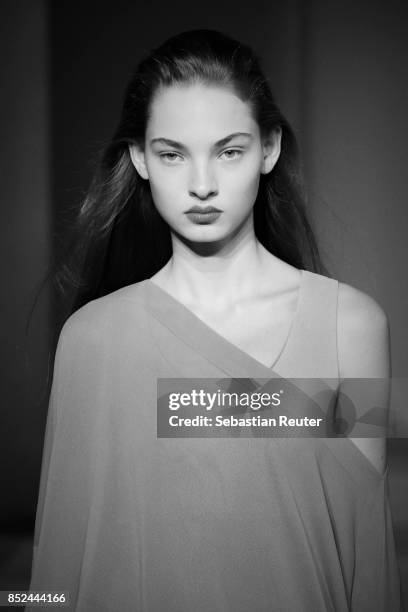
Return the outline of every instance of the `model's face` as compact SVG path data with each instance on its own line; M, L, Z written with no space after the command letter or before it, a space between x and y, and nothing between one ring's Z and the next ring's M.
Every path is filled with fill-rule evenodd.
M260 174L271 170L279 155L279 134L274 134L268 142L262 142L258 125L252 116L250 107L227 88L198 85L176 86L160 89L152 103L143 150L135 146L130 148L132 160L139 174L150 182L152 197L159 212L173 231L194 242L207 242L225 239L249 220L258 191ZM203 212L209 207L217 209L218 213L190 212L192 208Z

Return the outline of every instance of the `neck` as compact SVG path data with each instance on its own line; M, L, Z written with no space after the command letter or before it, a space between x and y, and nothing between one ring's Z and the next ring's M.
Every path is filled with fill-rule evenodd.
M155 277L157 284L183 301L191 304L210 305L212 309L223 308L230 303L233 304L240 300L244 300L262 290L267 275L270 286L271 276L281 274L282 262L269 253L256 238L253 228L253 224L249 224L245 230L223 244L205 243L191 245L172 233L173 255L167 264Z

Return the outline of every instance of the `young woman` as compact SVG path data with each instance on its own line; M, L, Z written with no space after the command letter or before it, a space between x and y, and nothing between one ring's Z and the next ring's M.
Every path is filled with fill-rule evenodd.
M80 611L197 612L259 612L396 611L400 609L399 582L386 484L385 443L384 438L158 438L156 429L157 379L197 378L255 380L275 378L332 379L336 393L344 379L389 377L388 329L386 315L371 297L324 274L304 207L293 133L275 104L268 85L250 48L213 31L192 31L169 39L138 66L126 94L120 125L104 156L79 216L77 299L59 337L48 417L37 515L31 590L69 591L69 609Z

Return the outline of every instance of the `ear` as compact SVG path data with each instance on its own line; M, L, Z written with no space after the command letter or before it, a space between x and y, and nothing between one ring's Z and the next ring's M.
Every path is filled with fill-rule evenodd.
M129 151L131 160L133 165L138 173L143 179L148 180L149 176L145 161L145 155L143 149L137 144L129 145Z
M282 131L280 127L276 127L263 141L263 161L261 169L261 173L266 174L271 172L278 160L280 154L281 148L281 139Z

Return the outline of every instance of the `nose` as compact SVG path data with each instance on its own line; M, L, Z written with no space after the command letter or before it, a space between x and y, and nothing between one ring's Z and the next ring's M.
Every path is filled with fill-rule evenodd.
M191 171L189 183L189 195L202 200L206 200L213 197L218 194L218 191L216 178L210 164L206 163L194 164Z

